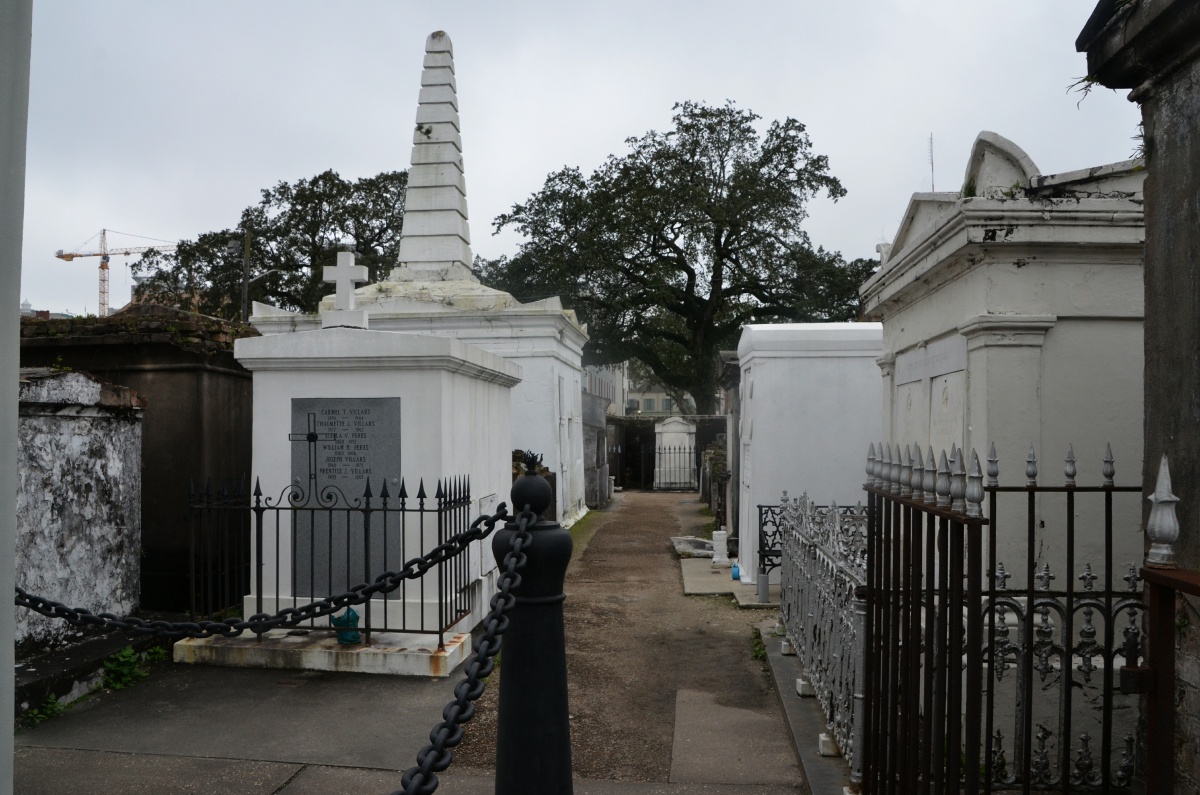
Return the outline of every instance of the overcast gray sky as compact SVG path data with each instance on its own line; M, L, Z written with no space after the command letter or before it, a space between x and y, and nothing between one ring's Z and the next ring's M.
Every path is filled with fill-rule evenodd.
M262 188L334 169L347 179L408 167L424 40L432 30L446 30L454 44L474 251L488 257L514 253L519 237L491 235L491 219L539 188L547 174L567 164L593 170L608 154L625 152L624 138L669 127L673 102L691 99L719 104L728 98L770 120L791 116L806 124L814 146L849 191L840 202L814 201L807 227L813 241L851 258L875 256L874 247L894 234L911 193L930 189L929 136L933 135L936 186L958 190L972 142L982 128L999 132L1025 149L1045 174L1127 159L1134 148L1138 111L1122 94L1097 90L1082 102L1067 88L1087 70L1073 43L1096 0L912 0L688 2L504 2L129 1L35 0L22 293L37 309L96 312L98 258L62 262L53 252L75 249L104 227L171 241L234 225ZM127 261L113 258L111 304L118 308L129 299ZM113 236L109 245L138 245L137 239Z

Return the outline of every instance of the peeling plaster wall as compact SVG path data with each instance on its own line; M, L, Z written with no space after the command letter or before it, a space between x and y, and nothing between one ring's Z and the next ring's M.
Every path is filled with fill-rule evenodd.
M101 393L113 390L78 373L22 385L18 431L16 581L24 590L97 612L130 613L138 608L141 540L141 409L128 405L101 405ZM68 624L17 608L15 642L43 644L64 640L72 631Z

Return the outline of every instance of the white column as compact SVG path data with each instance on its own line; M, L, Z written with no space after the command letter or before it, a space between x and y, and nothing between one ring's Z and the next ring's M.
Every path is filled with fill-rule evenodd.
M0 293L9 308L1 315L5 321L0 333L0 452L8 462L15 462L17 454L17 409L18 403L20 270L22 253L23 212L32 22L32 0L15 0L0 4L0 264ZM14 643L14 607L0 611L0 714L6 717L0 721L0 794L7 795L13 792ZM8 551L6 558L11 562L15 545L16 477L15 466L0 467L0 548ZM0 593L13 594L15 573L11 565L0 566Z

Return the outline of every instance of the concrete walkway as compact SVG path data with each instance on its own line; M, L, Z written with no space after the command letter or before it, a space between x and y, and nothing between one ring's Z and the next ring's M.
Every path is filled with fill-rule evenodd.
M411 766L461 676L457 672L448 679L423 679L339 673L219 668L168 664L137 685L119 692L100 692L39 727L21 732L16 738L15 791L26 795L55 795L85 791L96 795L212 793L277 793L281 795L389 793L400 787L399 771ZM788 739L780 737L782 722L722 704L720 695L699 683L676 694L675 740L671 754L670 783L576 780L575 795L779 795L809 792ZM442 776L438 793L472 795L493 792L493 782L486 772L454 768ZM813 792L841 795L836 773ZM776 680L786 689L789 673L776 673ZM712 763L717 759L738 759L738 765Z

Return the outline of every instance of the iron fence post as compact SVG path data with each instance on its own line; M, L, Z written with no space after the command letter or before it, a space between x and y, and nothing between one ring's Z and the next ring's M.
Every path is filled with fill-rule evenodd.
M256 557L255 564L255 578L256 582L255 589L256 611L257 616L263 614L263 575L264 557L263 534L263 516L266 509L262 506L262 494L260 482L256 479L254 492L255 542ZM256 641L261 642L263 633L255 633Z
M532 538L525 550L526 564L520 569L521 581L512 591L516 602L510 613L510 625L502 638L503 668L500 685L497 723L495 795L569 795L573 792L563 610L563 584L573 545L570 533L556 522L541 520L529 528ZM530 470L512 485L512 504L518 513L525 507L538 516L549 506L553 495L547 482ZM512 521L494 535L492 548L497 560L502 560L518 528Z
M865 697L868 676L866 663L868 646L867 637L868 586L856 586L854 590L853 603L854 648L853 653L857 668L853 685L852 724L850 731L849 753L851 792L861 792L863 781Z

